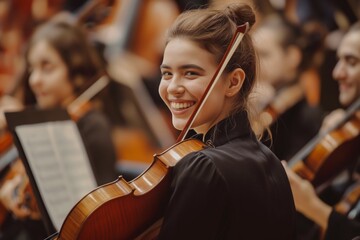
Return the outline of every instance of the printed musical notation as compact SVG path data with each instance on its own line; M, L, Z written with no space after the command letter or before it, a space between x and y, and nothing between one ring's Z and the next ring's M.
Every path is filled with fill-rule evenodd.
M59 230L65 218L70 210L80 199L97 186L84 145L76 125L72 120L63 121L49 122L17 126L15 129L28 161L45 206L56 229Z

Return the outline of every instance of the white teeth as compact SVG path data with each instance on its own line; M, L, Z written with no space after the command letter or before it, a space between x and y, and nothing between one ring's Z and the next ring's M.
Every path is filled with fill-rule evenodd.
M171 108L178 110L183 109L185 109L191 107L193 105L195 104L191 102L191 103L189 102L185 103L181 103L171 102Z

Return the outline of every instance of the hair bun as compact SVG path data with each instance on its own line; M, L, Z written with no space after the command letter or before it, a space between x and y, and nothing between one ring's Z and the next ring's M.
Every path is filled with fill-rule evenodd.
M247 4L229 4L224 10L224 14L228 16L237 26L244 24L248 22L250 26L250 29L255 23L256 19L255 14L252 8Z

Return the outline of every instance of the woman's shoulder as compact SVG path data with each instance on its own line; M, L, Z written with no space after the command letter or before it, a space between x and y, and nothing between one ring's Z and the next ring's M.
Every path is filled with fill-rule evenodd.
M217 175L225 181L228 179L228 175L231 175L234 170L238 175L242 171L247 171L247 166L256 164L256 160L259 156L260 151L255 149L255 147L250 148L251 143L237 143L233 141L232 143L219 146L218 147L210 146L200 151L190 153L183 158L176 166L177 171L186 172L186 174L193 174L201 178L205 176L201 175Z
M188 177L192 176L193 178L204 179L204 177L209 176L218 176L220 180L222 177L212 157L204 151L199 151L195 152L192 152L188 154L178 162L175 166L175 172L182 173Z

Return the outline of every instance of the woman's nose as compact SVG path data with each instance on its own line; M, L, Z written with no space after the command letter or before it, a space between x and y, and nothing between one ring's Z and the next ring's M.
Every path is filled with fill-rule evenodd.
M39 71L32 71L29 76L29 84L31 88L38 86L40 83L41 85L41 75Z
M169 84L168 89L167 89L169 93L176 95L183 93L185 90L185 89L182 82L181 77L174 75Z

